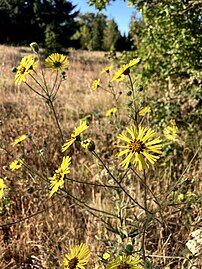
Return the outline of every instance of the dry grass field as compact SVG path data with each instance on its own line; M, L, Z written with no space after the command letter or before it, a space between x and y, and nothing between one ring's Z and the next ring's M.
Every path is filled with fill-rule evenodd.
M105 170L91 154L83 150L75 143L68 153L72 156L71 177L76 181L69 181L65 182L68 194L59 192L49 199L49 184L48 179L54 172L60 163L63 156L60 149L62 144L53 116L48 106L43 100L24 85L16 86L14 82L14 74L11 69L17 65L22 57L30 53L30 48L20 47L16 48L0 45L0 52L0 166L0 177L6 178L7 191L1 206L0 219L0 269L60 268L64 255L72 245L84 243L91 248L91 257L88 269L97 266L99 260L98 256L107 251L116 256L122 248L132 242L136 251L141 247L141 232L144 228L141 222L144 216L143 210L131 204L125 194L110 187L97 186L100 184L114 185ZM202 187L200 181L201 177L199 141L201 137L200 132L195 130L191 139L182 126L180 134L184 144L175 146L170 155L163 154L156 166L147 173L147 180L151 191L148 195L148 207L150 211L155 212L155 216L163 220L163 224L155 219L149 219L147 223L146 239L145 243L149 259L158 266L152 268L178 269L201 268L201 262L200 257L194 257L186 246L186 242L191 239L191 233L201 227L201 195ZM96 151L102 158L115 176L119 173L124 174L124 170L119 165L119 160L114 157L116 150L116 136L128 125L126 102L127 96L120 93L120 115L115 119L105 118L106 111L115 105L112 96L107 92L101 89L91 91L91 84L93 80L98 78L101 69L111 63L103 52L69 51L69 57L70 65L63 83L56 99L55 106L65 139L69 136L79 120L87 116L90 118L90 126L84 137L92 137L96 145ZM130 170L124 180L125 188L140 204L144 204L144 185ZM24 158L29 167L10 172L9 165L15 158ZM28 139L18 147L13 147L9 144L17 137L28 133ZM148 93L147 100L152 100L154 94L159 92L154 84ZM103 210L118 215L117 220L106 216L98 211ZM138 234L134 237L124 233L124 229L129 229L131 234L134 227ZM125 92L124 84L119 84L116 89L118 93ZM50 71L46 75L47 81L53 82L53 75ZM107 84L108 78L104 75L101 82ZM106 228L106 223L110 224L116 231ZM155 203L151 192L157 199L160 206ZM149 123L149 117L144 123ZM188 138L190 143L185 143Z

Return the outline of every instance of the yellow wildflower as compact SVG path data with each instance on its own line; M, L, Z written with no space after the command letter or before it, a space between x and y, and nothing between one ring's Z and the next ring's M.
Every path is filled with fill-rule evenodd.
M50 180L51 191L50 192L50 197L55 193L56 193L59 187L61 187L64 183L64 176L70 172L69 165L70 167L71 161L71 157L67 156L65 158L64 156L61 164L60 167L56 170L54 176L49 178Z
M61 71L61 73L64 69L68 68L69 64L69 62L67 56L66 56L62 54L56 53L54 53L52 54L45 59L45 66L53 71Z
M36 58L32 55L29 55L22 58L20 63L18 67L17 66L17 71L15 77L15 82L18 86L19 85L23 82L25 82L28 74L36 68L37 64L38 63Z
M124 256L120 256L113 261L109 263L106 267L106 269L143 269L143 266L141 265L141 261L139 257L137 256L128 256L122 255Z
M116 155L119 157L126 155L126 157L121 163L122 166L126 168L131 164L138 165L140 171L141 170L149 167L148 160L150 164L154 164L157 159L159 159L159 156L153 154L161 154L161 147L162 149L161 141L159 137L152 140L150 139L157 133L151 129L146 128L139 126L138 130L134 127L126 128L127 133L131 136L127 137L123 131L118 137L119 139L124 141L127 144L118 146L118 147L123 149Z
M99 87L100 87L100 79L96 79L98 80L94 80L92 83L91 87L94 91L95 90Z
M110 258L110 254L107 252L105 252L102 256L103 259L106 260Z
M106 116L107 117L114 116L117 112L118 111L116 107L114 107L110 109L106 111L105 117Z
M138 114L141 116L143 116L147 113L150 113L151 112L151 108L148 106L145 107L140 110Z
M170 123L170 125L164 128L163 132L165 136L168 140L175 141L176 141L178 137L179 131L178 126L177 128L176 124L174 120L171 120Z
M17 160L13 160L15 161L11 162L9 166L11 171L17 170L21 168L24 163L23 160L19 159Z
M66 254L63 263L64 267L70 269L85 269L85 267L88 262L90 251L88 247L84 244L79 244L81 245L77 246L72 247L72 248L68 254Z
M23 134L25 135L21 135L20 137L15 138L13 142L12 141L11 145L14 146L21 143L23 141L27 138L27 135Z
M140 58L136 58L138 59L134 59L129 62L129 63L122 66L116 71L111 80L112 81L117 81L117 79L118 79L123 75L128 75L130 71L130 68L136 65L140 60Z
M4 189L7 187L4 182L4 179L0 178L0 198L1 200L4 194Z
M114 66L112 65L108 66L107 66L101 70L100 74L102 75L104 73L110 73L108 72L114 68Z
M82 132L83 132L89 127L86 123L85 121L79 123L81 124L77 127L75 127L70 139L66 140L65 144L63 145L61 151L62 149L62 152L66 151L76 140Z

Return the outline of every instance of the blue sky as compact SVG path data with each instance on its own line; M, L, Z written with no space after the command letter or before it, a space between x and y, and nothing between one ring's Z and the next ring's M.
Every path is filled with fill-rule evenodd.
M127 2L124 2L124 0L115 0L117 1L113 2L109 5L107 7L103 12L109 19L114 19L118 26L121 33L122 34L124 34L124 32L127 36L129 24L132 13L133 13L136 11L134 7L129 7L127 6ZM92 12L97 12L97 10L93 7L88 5L87 0L71 0L72 3L77 6L76 10L80 10L81 13Z

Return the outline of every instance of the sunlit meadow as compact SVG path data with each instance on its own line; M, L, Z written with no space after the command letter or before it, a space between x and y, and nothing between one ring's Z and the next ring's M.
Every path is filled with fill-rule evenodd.
M146 90L140 87L140 79L137 75L142 63L138 57L118 66L102 52L68 51L67 55L53 54L46 57L36 44L32 43L31 47L15 47L0 46L1 67L0 76L1 89L0 106L1 111L0 126L1 135L0 148L0 175L1 223L0 268L67 268L71 269L98 268L115 269L200 268L201 242L201 206L200 131L195 129L195 125L187 125L172 114L168 117L163 115L156 104L166 99L168 104L174 95L172 85L169 85L169 95L160 91L158 84L153 83ZM181 110L186 114L186 103Z

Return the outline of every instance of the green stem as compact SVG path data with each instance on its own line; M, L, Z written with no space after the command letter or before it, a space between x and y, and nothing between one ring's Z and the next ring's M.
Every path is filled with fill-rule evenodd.
M59 83L56 90L54 94L53 93L52 91L52 100L54 101L56 97L58 91L62 82L62 79L60 79Z
M92 153L92 154L101 162L103 166L106 170L108 173L117 184L120 188L133 202L133 203L137 205L142 209L148 213L152 215L153 215L153 213L149 211L136 201L125 189L120 183L113 175L105 164L102 160L97 154L94 150Z
M46 90L44 88L36 78L31 74L30 75L32 78L37 84L38 85L39 85L41 89L46 93L44 94L47 94Z
M53 84L53 86L51 90L50 95L52 95L58 79L58 71L57 69L55 80Z
M133 105L133 111L135 115L134 114L133 119L138 130L138 125L137 116L138 112L137 114L137 109L135 105L135 95L132 79L130 73L128 75L132 91Z
M148 211L147 200L147 179L145 170L143 170L143 174L144 176L143 180L144 188L144 197L143 195L144 201L144 206L146 209L145 213L146 217L143 228L142 245L142 249L144 264L146 264L146 246L145 248L146 240L146 233L148 221L148 216L147 209Z
M62 131L57 115L53 102L50 95L49 97L48 95L48 99L47 102L50 108L53 112L53 113L55 120L57 126L62 140L64 144L64 139Z
M38 95L45 99L47 99L46 96L45 96L34 89L26 82L24 82L30 89Z

